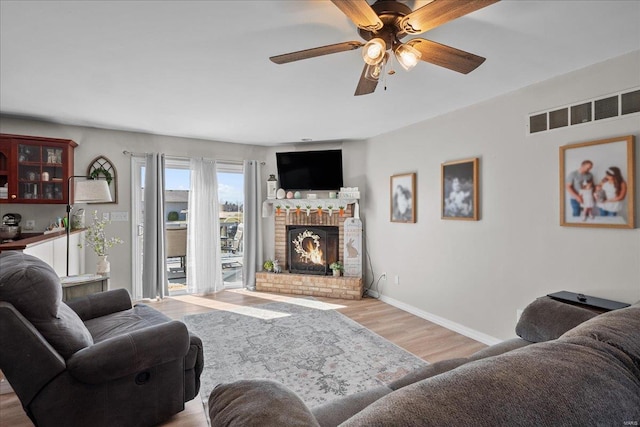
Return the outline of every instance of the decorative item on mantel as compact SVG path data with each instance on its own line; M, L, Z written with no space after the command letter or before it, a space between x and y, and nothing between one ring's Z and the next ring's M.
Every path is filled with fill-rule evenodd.
M122 244L123 240L116 237L106 238L105 226L111 223L107 220L99 220L97 211L94 211L93 216L93 224L88 228L84 239L87 246L93 249L99 259L97 265L97 274L102 275L108 275L110 272L110 263L107 258L108 257L107 250L117 244Z
M342 187L336 197L332 198L331 191L328 198L318 198L315 194L310 198L307 193L307 204L301 205L297 191L294 195L294 199L276 196L276 200L270 199L263 201L263 208L262 217L267 217L277 215L281 213L283 208L287 213L292 209L296 208L296 214L300 214L302 209L306 208L306 213L308 217L312 211L316 211L320 216L326 211L330 217L336 209L337 204L340 216L344 216L347 205L353 204L353 216L359 219L359 203L360 193L358 187Z
M269 174L269 178L267 181L267 199L276 199L277 185L277 180L274 174Z

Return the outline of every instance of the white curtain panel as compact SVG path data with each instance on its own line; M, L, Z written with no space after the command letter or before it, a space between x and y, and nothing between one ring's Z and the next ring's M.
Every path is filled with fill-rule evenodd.
M262 210L261 206L263 201L262 194L261 166L259 161L251 160L244 161L244 248L243 263L244 267L243 276L244 287L254 291L256 282L255 273L261 270L262 266L263 253L262 244L262 218L261 214Z
M191 179L188 208L187 261L187 287L189 293L203 294L214 292L223 288L221 257L217 179L215 162L202 159L190 159Z
M164 199L164 154L152 153L146 155L144 198L143 267L142 282L143 298L164 298L168 293L168 283L166 271L165 242Z

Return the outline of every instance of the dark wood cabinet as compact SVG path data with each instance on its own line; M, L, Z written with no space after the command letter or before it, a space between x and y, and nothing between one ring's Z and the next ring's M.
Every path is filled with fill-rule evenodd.
M74 148L78 145L72 140L31 136L0 134L0 189L0 203L47 204L68 204L68 177L73 175L74 165Z

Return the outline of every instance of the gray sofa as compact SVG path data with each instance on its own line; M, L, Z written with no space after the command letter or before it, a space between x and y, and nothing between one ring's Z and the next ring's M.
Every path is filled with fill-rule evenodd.
M158 424L184 408L184 403L198 395L203 364L202 340L189 333L184 323L174 321L147 305L137 304L133 307L128 292L122 289L95 294L63 303L60 280L54 270L41 260L23 253L12 251L0 253L0 367L20 400L26 413L37 426L149 426Z
M314 408L307 408L295 394L276 382L257 380L218 385L209 396L209 410L212 426L412 426L607 426L638 425L640 421L640 304L603 314L543 297L529 304L515 328L519 337L482 350L471 357L438 362L412 373L390 385L343 398Z

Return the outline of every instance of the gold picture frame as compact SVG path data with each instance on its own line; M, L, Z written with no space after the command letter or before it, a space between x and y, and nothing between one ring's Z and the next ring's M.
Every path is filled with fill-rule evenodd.
M404 223L416 223L416 173L409 173L405 174L394 175L390 177L390 218L391 222Z
M441 218L448 220L466 220L475 221L479 220L479 158L471 158L443 163L441 165Z
M634 229L635 225L634 199L635 191L634 135L626 135L618 137L561 146L559 152L560 212L560 226Z

